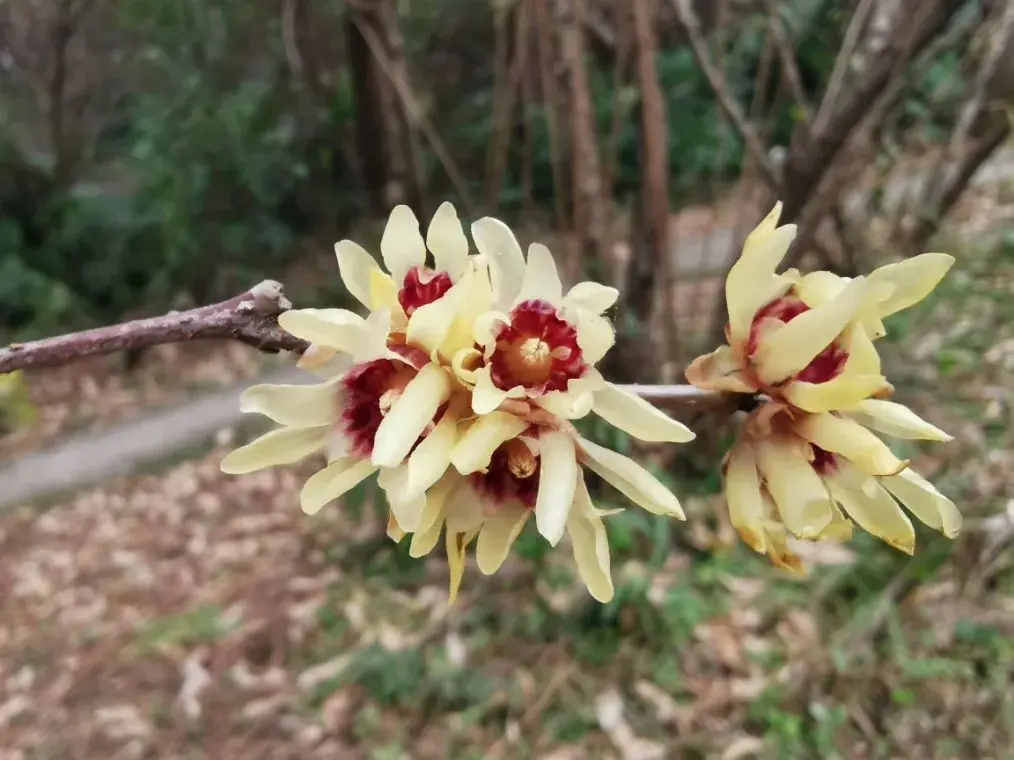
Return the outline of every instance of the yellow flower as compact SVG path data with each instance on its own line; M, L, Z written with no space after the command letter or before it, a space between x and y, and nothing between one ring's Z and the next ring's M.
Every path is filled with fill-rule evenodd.
M258 385L242 394L241 409L267 416L282 426L227 455L221 465L224 472L241 473L292 462L324 450L329 463L306 481L300 497L303 510L311 515L375 473L390 505L388 535L398 541L411 533L411 554L429 554L444 533L454 598L464 570L466 549L474 539L479 569L490 574L501 566L514 540L532 515L539 533L554 546L569 534L580 575L597 600L613 596L603 513L592 505L581 467L592 470L631 500L652 513L684 518L678 499L641 465L579 436L570 420L592 413L645 441L689 441L692 431L633 394L606 382L593 366L613 343L613 330L602 314L616 299L615 289L583 282L564 295L554 261L545 246L532 246L527 262L508 227L489 218L472 225L479 255L472 255L453 207L446 203L436 212L424 242L415 216L403 205L392 212L380 247L388 274L362 248L346 240L336 246L341 275L351 293L371 311L366 319L344 309L301 309L280 314L279 326L311 345L299 364L324 378L317 385ZM427 247L436 267L426 268Z
M342 240L335 245L340 274L348 292L371 311L386 310L390 312L392 333L414 337L425 337L435 313L447 315L447 303L433 306L458 283L473 276L478 262L469 252L469 245L453 205L445 201L435 212L424 241L416 215L405 205L395 206L390 215L380 243L382 259L389 272L385 272L367 251L351 240ZM319 368L337 354L329 347L313 343L297 365L308 370ZM430 350L432 340L408 340ZM426 261L427 249L432 254L434 266L429 268ZM476 309L488 308L488 297ZM484 273L476 281L485 279Z
M256 385L241 395L241 410L263 414L282 426L227 454L220 466L225 473L238 474L297 461L322 450L327 452L329 464L306 481L300 497L303 510L312 515L371 475L381 470L381 486L396 473L404 473L412 488L421 492L442 475L441 461L445 469L453 439L446 438L447 430L456 431L455 406L452 402L453 378L444 368L432 362L418 349L390 341L390 313L375 312L365 319L347 311L335 309L288 311L279 316L279 325L294 335L342 355L342 370L322 383L309 385ZM417 498L399 498L397 493L388 500L400 526L413 531L421 510Z
M481 573L494 574L505 560L514 541L533 515L538 532L554 546L569 534L578 570L590 593L601 602L612 598L608 544L602 518L611 513L595 509L585 484L582 466L594 472L636 504L652 513L685 519L678 499L645 468L628 458L578 436L572 425L528 402L514 402L510 411L498 410L470 419L450 456L453 465L429 493L409 549L413 557L430 553L443 530L451 562L452 597L460 582L465 548L476 538L476 558Z
M553 257L546 245L531 244L526 260L509 226L489 216L472 224L472 234L478 251L487 259L492 291L492 309L478 316L473 330L477 347L455 364L461 378L473 386L472 410L483 415L511 402L527 400L535 406L565 419L578 419L592 412L640 440L655 442L687 442L695 437L690 430L627 390L607 382L594 367L615 343L614 329L602 314L616 302L617 289L587 281L578 283L565 293Z
M848 407L870 397L888 395L893 390L882 373L880 359L872 341L884 335L882 319L921 300L935 287L953 263L953 256L933 252L879 268L867 277L843 278L824 271L801 276L795 269L777 275L775 271L795 237L795 225L777 226L781 208L779 203L747 238L741 255L730 271L725 287L729 318L726 330L728 344L692 362L686 373L691 383L703 388L745 393L762 393L813 413Z
M748 416L740 436L724 462L724 489L732 523L746 543L757 552L769 555L775 564L794 570L802 569L798 559L787 546L787 533L801 539L841 541L850 539L853 523L904 552L913 553L915 545L914 527L898 502L925 524L952 539L960 531L961 516L954 504L901 460L869 428L901 438L946 441L952 438L916 415L903 405L869 398L848 409L825 413L810 414L778 402L765 402Z

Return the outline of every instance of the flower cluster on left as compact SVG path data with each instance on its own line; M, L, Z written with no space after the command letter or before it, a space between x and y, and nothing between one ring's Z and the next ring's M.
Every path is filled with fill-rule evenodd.
M595 367L615 342L613 329L603 314L617 300L616 289L584 281L565 291L548 248L533 243L526 257L510 229L499 220L484 217L471 225L474 253L452 204L444 203L435 213L424 240L417 218L406 205L393 209L379 245L385 271L367 251L347 239L336 245L340 274L350 293L368 309L366 317L345 309L300 309L282 313L278 325L311 345L298 364L323 380L313 385L260 385L249 388L240 399L243 411L264 414L280 426L224 457L222 471L237 474L292 463L323 451L328 463L305 482L300 498L303 510L312 515L375 473L390 507L389 534L396 542L410 536L410 554L422 557L433 550L443 535L448 558L452 601L460 585L468 547L474 542L478 568L487 575L498 570L530 517L541 535L554 546L568 534L578 572L594 598L607 602L613 594L603 512L593 505L582 474L585 467L619 490L629 501L655 514L684 517L678 499L644 467L579 435L573 422L591 413L649 443L692 441L693 432L636 396L606 381Z

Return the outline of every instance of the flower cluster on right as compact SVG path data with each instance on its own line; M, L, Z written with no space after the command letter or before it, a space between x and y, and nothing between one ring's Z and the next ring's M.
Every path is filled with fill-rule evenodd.
M875 341L886 335L883 319L922 300L937 286L955 261L949 254L928 253L882 267L864 277L846 278L824 271L775 273L795 236L795 225L778 226L781 207L779 203L749 236L725 283L728 314L725 345L691 363L686 378L699 388L755 395L762 400L749 414L723 463L724 491L732 523L746 544L781 567L801 571L801 562L788 545L787 536L816 541L843 541L850 538L854 524L905 552L914 552L915 534L909 513L950 538L958 535L962 518L954 503L897 457L876 433L903 439L947 441L952 438L902 405L888 400L894 390L883 374Z

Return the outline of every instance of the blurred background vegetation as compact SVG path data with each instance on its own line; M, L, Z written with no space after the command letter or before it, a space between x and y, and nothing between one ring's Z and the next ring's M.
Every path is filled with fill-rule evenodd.
M801 231L790 262L852 274L935 245L959 256L954 273L930 302L893 322L889 366L900 397L960 439L952 446L903 451L969 514L968 534L956 543L920 532L920 554L912 560L872 541L810 550L811 580L788 580L737 545L722 511L715 463L734 430L727 420L690 416L701 438L691 449L634 451L687 498L687 526L632 513L610 519L618 598L602 608L575 591L567 566L527 534L503 582L468 574L468 595L447 618L432 597L447 571L386 544L368 488L330 515L306 521L293 506L299 471L224 482L215 470L222 448L199 445L152 474L121 479L59 502L59 509L4 512L1 547L21 590L5 604L6 708L26 693L37 702L0 718L27 756L500 758L1012 757L1014 648L1011 390L1014 377L1014 159L1009 146L1014 100L1014 12L1005 0L414 0L0 0L0 336L16 341L224 299L269 276L301 304L343 302L330 245L343 236L374 245L390 206L408 202L424 222L442 200L453 200L466 220L492 213L553 246L572 281L583 274L621 286L617 345L606 372L620 381L679 381L685 363L721 335L723 274L745 235L777 198ZM27 376L0 386L1 455L14 459L83 428L94 432L154 405L271 369L244 348L187 346ZM74 571L58 631L39 631L51 608L45 555L72 552ZM79 609L118 575L157 578L175 593L102 592L103 610L90 617ZM258 547L246 560L230 553L237 533ZM204 713L184 692L207 676ZM604 426L587 432L617 448L630 448ZM119 520L117 530L96 532L95 521Z

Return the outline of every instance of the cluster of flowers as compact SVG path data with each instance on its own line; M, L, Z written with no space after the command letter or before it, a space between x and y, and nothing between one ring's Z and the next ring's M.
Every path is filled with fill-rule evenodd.
M279 316L280 327L311 344L298 365L323 377L318 385L254 385L240 399L244 411L264 414L281 426L227 455L221 469L233 475L290 463L324 451L328 464L307 480L300 495L303 510L312 515L376 472L390 509L388 534L397 542L410 535L411 556L428 555L444 535L453 601L473 542L479 571L490 575L500 567L531 516L539 533L555 547L567 533L579 574L593 597L605 603L614 595L604 518L613 512L594 507L582 473L587 468L650 513L684 519L678 498L642 465L579 435L573 422L592 413L644 442L690 442L691 430L622 387L609 383L594 367L614 344L614 330L604 314L618 299L615 288L582 281L565 292L550 250L534 243L525 256L510 228L494 217L472 223L473 252L452 204L439 207L424 238L412 210L400 205L390 215L380 246L386 273L369 253L348 239L336 245L340 274L350 293L368 309L367 317L342 309L294 309ZM925 523L953 537L961 521L955 506L900 460L868 428L906 438L948 439L947 435L902 406L883 399L890 394L873 341L884 334L882 318L919 301L938 283L954 260L942 254L926 254L851 280L823 272L774 274L796 233L792 225L778 227L778 206L750 236L727 281L728 345L693 362L686 375L695 386L762 398L722 466L732 521L748 545L785 567L800 569L786 539L844 540L854 523L908 552L914 549L914 530L895 498Z

